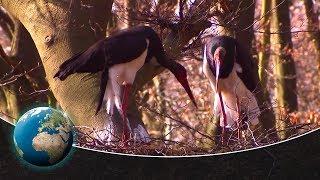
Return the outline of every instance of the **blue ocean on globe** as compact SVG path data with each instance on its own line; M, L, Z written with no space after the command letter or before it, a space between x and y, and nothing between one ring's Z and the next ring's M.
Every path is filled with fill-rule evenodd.
M50 166L58 163L66 157L70 151L72 146L73 140L73 124L62 112L52 108L48 107L37 107L26 112L18 121L14 130L14 143L19 155L25 160L30 163L37 166Z

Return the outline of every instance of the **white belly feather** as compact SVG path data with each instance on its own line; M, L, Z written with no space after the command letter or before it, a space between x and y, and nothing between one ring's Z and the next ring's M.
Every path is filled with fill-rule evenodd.
M137 58L129 62L120 64L113 65L113 66L109 68L109 77L104 98L105 102L106 100L106 105L107 113L111 115L113 114L113 109L115 104L117 108L117 109L121 109L121 107L120 86L126 84L133 84L137 71L144 65L147 54L148 46L150 41L146 39L147 43L147 46L144 52Z
M248 90L242 81L236 73L242 71L240 65L236 64L228 77L224 79L219 79L218 85L218 89L221 93L222 98L224 102L224 108L226 112L227 123L227 127L234 127L236 122L238 118L237 105L237 97L238 97L240 109L248 116L248 120L254 125L258 124L259 120L258 119L260 112L257 102L252 92ZM216 116L221 115L221 109L219 97L215 90L216 90L215 83L215 77L209 67L206 57L203 62L203 71L209 80L213 90L215 93L214 102L214 106L213 111ZM220 126L223 127L224 125L223 121L220 121Z

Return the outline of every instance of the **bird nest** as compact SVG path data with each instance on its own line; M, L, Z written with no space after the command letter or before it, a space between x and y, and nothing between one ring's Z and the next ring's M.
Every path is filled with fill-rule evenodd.
M211 137L211 139L198 139L190 141L182 141L170 140L162 138L153 138L151 137L148 143L136 141L137 140L130 139L124 142L120 140L122 138L115 138L119 140L110 141L103 140L95 135L100 133L92 129L90 130L86 129L84 132L83 127L76 127L76 137L75 144L80 147L106 152L110 152L119 153L140 155L163 156L179 156L198 155L222 153L243 150L268 145L285 139L276 138L278 134L284 133L288 135L286 139L302 134L318 127L318 125L314 123L304 123L300 124L296 124L285 128L285 129L277 132L276 128L257 132L249 129L241 132L239 137L239 130L228 131L225 135L225 141L221 143L221 134Z

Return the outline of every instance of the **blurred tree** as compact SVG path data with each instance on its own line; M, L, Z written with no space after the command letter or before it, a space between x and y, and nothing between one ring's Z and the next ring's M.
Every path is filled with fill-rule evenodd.
M114 29L107 29L110 33L114 32L118 30L123 29L134 26L136 23L135 19L136 14L135 11L137 11L138 6L138 2L135 0L118 0L114 3L116 4L116 9L113 13L114 17L115 17L114 22Z
M128 27L131 27L135 25L136 24L134 20L135 19L135 15L136 15L135 11L138 7L137 6L137 1L135 0L126 0L127 7L128 11Z
M170 139L171 135L172 134L169 134L171 128L170 127L171 122L170 119L166 118L167 117L155 115L155 113L150 111L144 111L142 112L143 116L143 122L145 123L149 130L153 132L154 137L158 138L162 138L163 137L166 139ZM154 87L152 89L146 90L148 95L148 100L149 102L153 102L151 110L152 109L162 114L168 113L166 111L166 106L167 104L164 98L165 96L164 90L165 88L164 82L163 78L159 75L155 77L154 77L151 82L146 85L146 86L150 87Z
M319 19L319 13L315 13L314 10L314 2L311 0L304 0L305 10L307 18L308 25L308 29L310 37L311 38L315 48L317 55L318 69L319 75L320 77L320 38Z
M257 85L255 92L256 96L261 112L259 119L261 123L261 131L269 130L275 127L275 118L269 96L266 96L265 93L267 89L261 85L258 72L259 62L256 56L252 56L253 52L252 51L252 44L254 37L254 33L253 28L255 23L254 19L255 7L255 0L250 1L240 1L239 7L244 10L239 9L239 17L238 22L236 25L237 29L235 33L236 38L243 47L246 52L249 52L248 57L252 59L253 65L253 76ZM269 134L269 138L275 139L279 138L274 134Z
M264 33L262 34L261 45L260 50L258 54L258 58L259 62L258 63L255 67L259 68L258 69L258 75L260 82L258 85L257 94L257 98L259 102L260 108L262 109L262 113L260 117L260 119L262 122L262 128L267 130L275 127L275 116L273 111L270 97L269 92L266 85L267 83L267 75L265 70L268 69L268 63L270 56L270 16L272 12L270 12L270 5L271 7L270 1L266 0L262 0L261 14L260 18ZM272 133L271 138L276 139L277 139L277 135Z
M128 2L131 0L119 0L117 1L117 5L118 7L116 8L121 8L121 10L117 11L116 15L115 13L117 19L116 21L117 25L116 23L116 29L115 31L122 29L128 28L129 26L128 11L129 13Z
M294 131L280 131L285 129L290 123L287 117L288 113L296 111L298 107L296 89L296 73L295 64L291 52L292 52L291 27L290 23L289 6L288 1L276 0L272 0L272 4L271 6L274 11L272 14L271 23L271 33L276 32L271 35L272 40L272 44L275 55L274 56L274 61L275 67L274 72L276 80L275 98L276 98L278 104L276 116L277 116L277 129L280 130L279 135L281 139L288 137Z
M264 89L264 92L265 96L269 97L269 94L267 90L267 83L268 77L266 71L266 69L268 69L269 60L270 56L270 14L270 2L267 0L263 0L262 3L260 20L261 27L263 30L263 32L261 40L261 47L260 47L258 56L259 58L259 76L261 84L261 85Z

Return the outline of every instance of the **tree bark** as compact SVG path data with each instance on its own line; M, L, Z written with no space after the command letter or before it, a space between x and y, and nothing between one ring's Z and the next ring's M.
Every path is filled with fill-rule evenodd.
M157 115L156 116L154 112L148 111L152 109L161 114L166 112L166 102L164 99L165 94L164 93L164 82L161 76L156 76L148 83L145 86L147 89L143 91L142 103L147 105L149 110L143 111L142 112L142 119L147 128L147 129L151 131L154 138L161 138L163 137L167 139L170 139L170 134L168 134L170 127L171 126L167 126L172 122L167 118L162 116ZM166 135L165 137L163 136Z
M290 29L291 31L289 10L288 1L272 0L272 6L275 10L272 15L271 24L272 32L279 32L272 35L273 48L275 53L274 60L275 67L274 72L276 79L276 87L275 92L278 105L277 110L277 126L278 130L284 130L289 123L290 123L286 115L291 112L296 111L298 107L296 89L296 75L295 64L293 58L291 54L292 47L292 43ZM292 132L285 131L281 131L279 135L281 139L288 137Z

